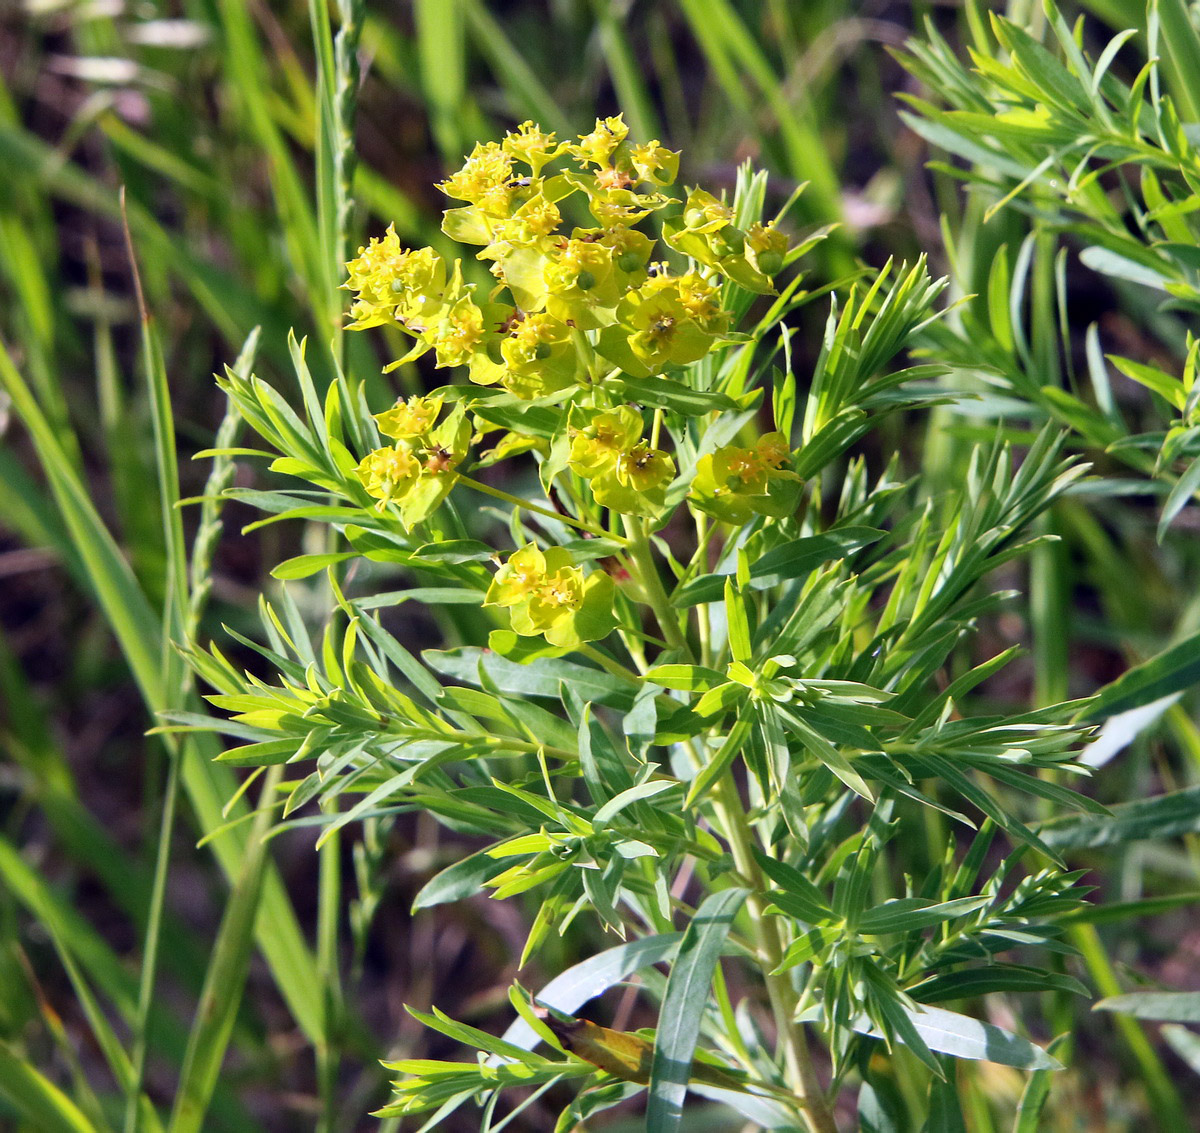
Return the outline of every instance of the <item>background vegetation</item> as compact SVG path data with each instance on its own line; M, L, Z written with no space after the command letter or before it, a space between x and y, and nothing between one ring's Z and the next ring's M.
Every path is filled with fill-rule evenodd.
M210 761L219 746L204 735L143 735L162 711L195 703L192 679L170 643L232 630L255 636L257 596L279 590L269 568L302 549L320 550L319 535L292 521L236 535L259 515L242 503L173 505L229 485L264 487L250 468L187 458L238 429L211 377L229 361L287 387L289 327L333 349L387 401L379 364L396 353L367 335L341 339L340 264L359 242L392 222L407 244L440 246L440 199L431 187L474 144L528 117L570 135L621 109L634 132L684 151L682 182L731 187L741 158L767 169L775 203L806 181L798 223L842 225L810 258L815 286L843 280L856 265L927 254L967 303L930 344L977 373L974 403L895 420L866 444L867 463L949 485L962 477L972 444L1000 433L1021 444L1046 419L1063 426L1100 478L1055 504L1043 529L1060 537L998 583L1026 596L985 627L993 653L1017 643L1028 652L985 692L1010 712L1092 693L1132 666L1185 642L1121 707L1156 705L1109 738L1118 751L1086 789L1105 805L1173 793L1172 809L1127 813L1117 835L1075 838L1067 860L1088 872L1106 912L1071 924L1064 968L1101 996L1149 985L1196 991L1200 743L1187 686L1198 627L1193 400L1177 382L1189 352L1196 265L1190 230L1147 235L1152 202L1139 171L1159 160L1190 185L1186 160L1119 148L1121 120L1093 123L1049 75L956 79L967 45L1009 59L980 7L838 3L417 0L401 6L191 0L162 6L49 1L0 14L0 336L0 988L0 1120L20 1129L121 1127L137 1080L181 1129L365 1129L389 1092L379 1059L454 1053L400 1008L433 1004L486 1030L501 1028L526 929L518 904L480 900L409 916L413 895L462 849L421 815L349 828L314 853L312 832L299 827L261 845L232 799L238 778ZM1187 1128L1197 1099L1194 1036L1091 1011L1086 998L1056 993L988 997L979 1010L1006 1025L1019 1018L1041 1042L1067 1034L1040 1127L1055 1129ZM1165 44L1187 43L1186 8L1093 0L1081 39L1094 63L1116 31L1138 29L1107 61L1113 79L1133 85L1163 23ZM965 1121L971 1130L1010 1128L1026 1083L1019 1073L979 1062L959 1071ZM1066 150L1086 127L1114 131L1096 157L1102 201L1064 195ZM1062 113L972 149L980 124L938 117L944 108L989 116L1023 98ZM1165 49L1161 83L1189 123L1200 105L1193 57ZM462 639L468 628L411 603L396 631L411 643ZM534 987L596 946L581 930L522 978ZM1005 14L1064 55L1061 36L1039 6L1013 2ZM812 308L794 338L799 373L816 357L822 313ZM155 333L142 335L129 243ZM291 586L297 620L318 609L302 585ZM908 70L888 54L916 32ZM411 368L398 381L410 393L430 376ZM1152 222L1191 223L1185 206ZM1137 189L1126 207L1107 206L1123 187ZM905 111L899 91L929 100Z

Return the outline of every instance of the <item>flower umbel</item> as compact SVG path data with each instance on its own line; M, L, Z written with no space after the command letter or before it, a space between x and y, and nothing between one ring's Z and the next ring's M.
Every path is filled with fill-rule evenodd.
M569 467L590 482L596 503L625 514L653 516L662 510L667 486L674 477L675 467L670 455L642 441L643 424L640 414L628 406L620 406L614 412L598 414L585 426L576 431L571 442Z
M448 495L456 479L455 470L465 457L472 432L463 406L456 406L441 424L433 427L444 400L439 397L413 397L376 416L380 431L387 436L397 438L396 445L374 450L361 460L354 472L368 494L379 501L377 508L382 510L391 504L397 505L401 521L407 529L426 519Z
M726 446L700 458L689 496L690 502L698 509L729 523L745 523L756 515L780 517L795 512L801 483L800 477L787 466L791 459L790 447L782 433L766 433L753 448Z
M510 609L512 629L522 636L544 635L550 645L571 647L607 636L616 625L613 610L613 582L604 571L594 571L585 578L582 568L574 565L570 553L562 547L552 547L544 552L531 542L516 552L501 566L488 589L484 604Z

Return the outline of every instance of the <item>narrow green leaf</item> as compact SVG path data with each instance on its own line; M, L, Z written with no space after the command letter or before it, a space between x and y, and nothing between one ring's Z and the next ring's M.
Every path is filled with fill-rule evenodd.
M1103 999L1093 1005L1093 1010L1113 1011L1138 1018L1158 1021L1193 1024L1200 1023L1200 992L1135 992Z
M720 672L700 666L687 664L667 664L654 667L647 671L645 675L646 680L670 689L703 693L727 682L726 676Z
M1062 920L1072 924L1102 924L1113 923L1123 920L1140 920L1184 907L1195 907L1200 905L1200 892L1186 892L1125 902L1111 902L1094 906L1088 906L1065 916Z
M37 1133L97 1133L96 1128L68 1096L24 1059L20 1057L5 1044L0 1043L0 1092Z
M441 587L414 587L409 589L379 593L368 598L354 599L353 606L360 610L370 610L395 607L410 601L416 601L432 607L447 605L480 605L482 597L481 591L465 588Z
M1200 486L1200 458L1196 458L1188 467L1173 487L1164 503L1157 529L1157 540L1162 542L1170 525L1187 504L1191 501Z
M1108 360L1123 374L1160 396L1176 409L1182 410L1185 396L1182 384L1177 378L1156 367L1116 355L1107 355Z
M727 578L724 587L724 596L729 646L734 660L745 662L750 660L753 653L747 604L732 580Z
M925 1007L917 1010L904 1009L917 1032L930 1050L969 1060L985 1060L1022 1069L1062 1069L1061 1065L1044 1050L1028 1040L994 1025L936 1007ZM879 1038L884 1037L864 1015L854 1021L853 1028L860 1033Z
M735 888L711 894L700 906L685 932L668 978L656 1034L647 1105L646 1133L670 1133L679 1126L703 1016L708 1003L713 974L733 920L748 894L748 890Z
M855 920L855 927L862 934L880 934L906 932L926 928L960 916L964 916L990 903L990 897L975 897L958 899L941 903L935 903L919 898L901 898L888 901L864 913Z
M454 901L462 901L483 891L485 883L509 868L509 862L488 856L486 849L451 865L433 876L421 887L413 900L413 912Z
M336 553L318 553L296 556L281 563L271 570L272 577L281 580L295 580L309 577L332 565L358 557L358 552L340 552Z
M1200 681L1200 633L1196 633L1156 656L1131 668L1114 681L1102 688L1083 714L1083 720L1099 721L1119 713L1143 706L1171 694L1187 690Z
M1132 282L1161 291L1165 289L1165 279L1159 270L1097 245L1083 249L1079 257L1086 266L1103 275Z
M1049 991L1060 991L1086 996L1091 994L1084 985L1072 977L1043 969L1029 968L1008 964L993 964L985 967L963 970L935 976L905 991L921 1003L934 1003L955 999L969 998L997 992L1038 993Z
M535 696L558 700L562 682L567 682L583 699L628 711L637 688L605 672L560 659L540 658L521 664L473 646L444 651L427 650L422 653L423 660L436 672L478 686L480 668L495 683L494 691L515 696Z
M725 740L709 762L697 775L690 786L685 803L685 809L690 809L700 797L704 795L729 767L739 752L752 724L753 716L751 712L743 710Z
M874 796L866 782L849 761L832 743L817 731L798 714L793 712L784 712L785 716L790 724L791 728L805 748L824 764L849 788L870 802L874 802Z
M873 528L854 526L793 540L769 551L751 564L750 575L752 589L764 589L790 579L804 577L823 564L844 558L883 537L883 532ZM677 589L672 598L673 606L684 607L720 600L727 574L716 573L696 577Z
M722 715L731 708L745 700L747 693L747 685L731 681L726 681L705 692L694 705L694 712L701 718L717 717Z
M658 796L666 791L679 786L674 780L664 780L660 779L647 781L628 788L615 795L596 811L592 818L593 827L599 832L619 813L637 801Z
M585 704L577 733L581 775L595 804L602 804L633 785L633 780L625 761L608 734L593 713L591 704Z
M768 856L755 848L754 855L760 867L768 877L788 893L804 900L814 915L802 918L812 923L818 922L830 915L831 911L824 895L811 880L795 868Z

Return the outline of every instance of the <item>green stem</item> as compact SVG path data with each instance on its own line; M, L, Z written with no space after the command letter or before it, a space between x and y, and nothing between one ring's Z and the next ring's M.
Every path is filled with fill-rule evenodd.
M435 734L437 739L456 739L465 744L482 744L486 746L510 750L522 754L535 755L540 752L565 761L574 761L578 759L578 754L559 747L522 741L506 736L481 736L466 731L450 730ZM422 737L428 737L429 733L422 732Z
M674 649L678 649L686 659L691 660L690 648L664 588L647 538L645 521L626 516L624 520L627 535L631 564L647 603L651 606L668 643Z
M590 644L585 642L577 647L578 651L601 666L604 670L619 679L640 689L644 683L638 675L608 656L602 651Z
M603 529L565 514L543 507L459 473L457 477L459 482L475 490L508 503L514 506L558 521L601 538L610 539L615 537Z
M577 374L583 384L590 386L595 385L595 352L585 332L573 326L571 330L571 337L576 350L578 363Z
M709 539L716 525L710 525L703 513L696 513L695 518L697 537L697 547L692 559L685 571L682 583L698 569L703 569L707 562L707 547ZM711 624L708 603L700 603L697 607L697 617L700 651L699 663L708 667L711 663Z
M785 1063L787 1081L794 1092L811 1133L837 1133L837 1127L827 1100L817 1078L804 1032L794 1019L798 1003L798 996L787 974L774 972L785 955L778 918L766 914L766 880L752 850L752 838L748 821L732 776L727 774L713 787L712 800L716 817L731 848L736 869L753 887L745 905L751 921L751 934L759 957Z
M148 1046L148 1022L153 999L174 820L179 786L182 752L174 743L168 743L169 768L160 827L147 923L131 1060L132 1068L127 1092L124 1125L125 1133L136 1133L140 1126L141 1107L139 1101L143 1086Z
M317 963L323 986L323 1015L322 1038L316 1050L319 1091L322 1103L317 1133L328 1133L333 1130L343 1025L343 1002L340 972L338 917L341 901L340 834L334 833L326 839L319 852ZM337 811L336 802L325 811Z
M727 774L714 786L712 798L715 814L733 854L736 870L751 883L752 891L746 902L756 951L759 956L785 1062L787 1078L812 1133L837 1133L836 1123L816 1076L803 1030L793 1021L798 997L786 974L775 972L785 952L777 918L766 916L763 894L768 886L753 853L750 826L732 777ZM630 558L645 598L654 611L668 643L689 661L693 655L664 588L649 544L645 521L625 517Z

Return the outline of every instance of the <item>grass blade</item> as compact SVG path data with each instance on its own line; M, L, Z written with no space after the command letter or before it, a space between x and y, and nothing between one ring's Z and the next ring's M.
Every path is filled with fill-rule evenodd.
M163 681L158 645L162 641L163 627L78 478L73 474L53 431L5 348L0 344L0 382L30 434L64 524L86 572L89 586L104 612L126 658L149 711L156 714L178 706ZM314 963L278 874L272 870L264 884L264 895L257 932L259 943L301 1029L313 1039L320 1033L320 1004ZM213 761L219 747L214 738L197 737L182 746L182 779L202 832L213 831L227 822L221 810L235 789L233 774ZM215 851L228 878L238 876L247 832L236 828L214 842Z
M572 133L572 120L560 109L557 102L506 35L501 24L491 15L486 5L477 0L458 0L466 20L473 42L506 88L516 116L526 116L564 137Z
M270 806L263 805L256 815L243 866L221 923L189 1041L168 1133L198 1133L203 1127L241 1001L254 944L254 925L261 897L264 872L268 860L265 840L272 812ZM266 804L274 797L282 769L276 766L268 772L259 801Z
M341 305L321 252L320 230L309 204L302 180L272 113L263 76L271 73L252 22L252 9L239 0L220 0L219 9L225 44L228 79L238 99L248 127L267 156L275 202L293 265L306 282L305 293L321 332L332 331L334 318Z
M796 182L807 181L810 185L797 207L811 222L824 223L840 220L842 212L838 178L819 134L811 120L809 108L791 99L760 46L728 0L682 0L681 8L697 40L714 71L726 96L748 121L755 119L754 100L742 75L747 76L773 114L782 144L784 169ZM853 267L845 254L844 238L836 233L831 239L830 250L839 252L844 261L834 274L844 274Z
M0 1044L0 1091L30 1124L41 1133L96 1133L95 1127L67 1095L4 1044Z
M454 168L470 145L463 133L466 93L466 32L462 6L454 0L415 0L414 9L421 80L430 117L431 128L446 169Z
M634 56L624 25L629 5L620 6L606 0L594 0L593 9L597 20L600 42L618 98L633 137L643 142L660 136L660 128L650 95L643 76L643 71Z

